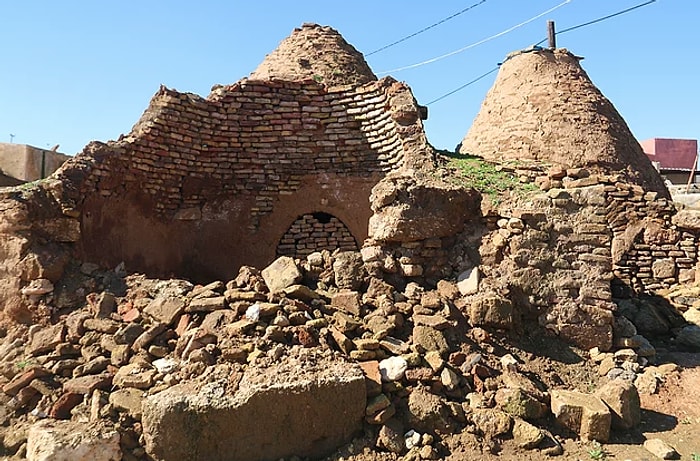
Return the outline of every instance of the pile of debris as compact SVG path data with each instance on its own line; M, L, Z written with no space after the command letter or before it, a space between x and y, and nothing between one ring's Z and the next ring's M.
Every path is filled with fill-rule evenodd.
M479 290L477 277L465 277L460 282L441 280L433 290L409 282L401 290L367 274L360 252L315 252L303 261L282 256L262 271L245 265L234 280L195 286L186 280L155 280L125 273L122 267L105 272L90 264L74 265L58 285L38 279L22 292L33 305L35 325L6 324L0 346L0 393L1 455L41 459L103 460L176 459L271 459L326 456L358 435L367 447L408 459L438 459L466 441L495 452L505 442L554 456L562 451L560 435L569 430L585 439L607 442L611 430L627 430L640 422L638 386L648 392L671 368L653 367L655 350L627 317L619 317L615 323L616 353L590 352L606 382L594 394L572 390L572 384L549 368L531 369L543 360L521 349L505 334L494 334L493 326L514 315L509 300ZM539 334L528 326L510 324L517 336L532 338ZM686 311L697 316L697 302ZM630 319L640 313L629 306ZM594 375L594 366L583 364Z

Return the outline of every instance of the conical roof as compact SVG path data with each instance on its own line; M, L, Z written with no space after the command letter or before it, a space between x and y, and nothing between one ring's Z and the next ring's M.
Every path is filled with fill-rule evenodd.
M377 79L365 60L362 54L351 45L333 28L314 24L305 24L300 28L295 29L292 34L281 42L277 49L270 53L250 76L251 79L260 80L278 79L295 81L312 79L330 86L363 84Z
M495 161L510 159L530 159L570 167L582 167L601 173L620 173L629 181L650 190L667 193L663 181L643 151L624 120L612 104L592 82L580 65L580 59L564 49L535 49L512 54L502 65L495 83L488 93L476 118L461 145L460 152L476 155Z

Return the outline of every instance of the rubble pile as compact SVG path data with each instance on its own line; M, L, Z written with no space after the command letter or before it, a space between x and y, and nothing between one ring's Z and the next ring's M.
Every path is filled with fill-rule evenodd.
M479 294L478 282L441 280L433 290L409 282L400 290L368 274L358 252L312 252L304 261L282 256L262 271L244 265L235 279L196 286L185 280L153 280L141 275L126 275L122 267L106 272L90 264L73 265L58 285L39 278L23 291L34 312L46 315L32 326L5 325L0 346L1 455L41 459L158 459L278 459L297 456L319 459L358 437L371 447L409 459L440 459L455 437L469 437L487 450L497 451L503 442L553 455L561 452L560 433L606 442L614 430L626 430L639 424L639 391L652 393L666 374L676 372L671 365L654 366L655 349L641 334L647 314L625 302L615 322L615 352L590 351L591 364L596 363L603 380L595 393L574 390L555 373L534 374L527 371L536 356L519 348L506 332L496 333L514 307L505 299ZM696 315L700 292L674 291L671 300L692 305L685 314ZM507 328L521 332L528 327L511 320ZM67 440L81 440L79 449Z

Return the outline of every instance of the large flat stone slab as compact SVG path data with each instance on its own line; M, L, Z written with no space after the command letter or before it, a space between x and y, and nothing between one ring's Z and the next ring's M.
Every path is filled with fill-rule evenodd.
M285 358L281 362L264 369L250 368L245 372L237 388L231 391L230 380L215 381L200 387L190 384L180 384L148 398L143 403L143 424L147 451L155 459L161 461L192 460L225 461L252 461L275 460L295 455L302 457L323 457L350 440L361 429L366 405L366 394L364 376L359 366L325 360L314 362Z

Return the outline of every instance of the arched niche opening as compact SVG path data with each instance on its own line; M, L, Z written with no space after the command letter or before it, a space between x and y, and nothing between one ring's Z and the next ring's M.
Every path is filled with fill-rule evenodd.
M301 259L305 258L313 252L325 250L333 251L337 249L344 251L357 251L359 247L357 241L345 224L337 217L325 212L314 212L299 216L290 226L279 241L276 251L277 256L288 256Z

